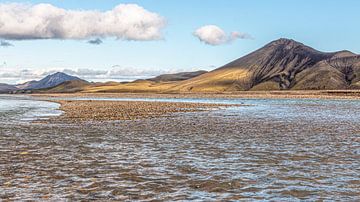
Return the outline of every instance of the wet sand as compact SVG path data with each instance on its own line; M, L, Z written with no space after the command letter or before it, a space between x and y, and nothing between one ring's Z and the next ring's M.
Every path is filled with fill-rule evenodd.
M62 116L51 119L50 121L73 122L96 121L132 120L146 118L153 118L183 112L194 112L203 111L225 107L233 106L237 106L239 105L219 104L191 103L171 102L161 102L139 101L105 101L83 100L60 100L55 102L61 104L60 109L65 112Z

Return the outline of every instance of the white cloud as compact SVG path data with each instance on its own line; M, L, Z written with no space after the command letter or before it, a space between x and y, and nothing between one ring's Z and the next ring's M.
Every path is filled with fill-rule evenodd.
M136 40L140 41L157 40L162 39L162 30L166 25L165 19L156 13L151 12L135 4L120 4L111 10L103 12L92 10L68 10L56 7L50 4L38 4L34 5L14 3L4 3L0 5L0 38L10 40L52 39L66 39L85 40L93 38L102 38L113 37L124 40Z
M234 41L237 39L250 39L252 38L249 34L237 32L235 31L228 34L219 27L215 25L207 25L197 29L193 34L196 37L201 41L209 45L213 45L213 46L226 44Z

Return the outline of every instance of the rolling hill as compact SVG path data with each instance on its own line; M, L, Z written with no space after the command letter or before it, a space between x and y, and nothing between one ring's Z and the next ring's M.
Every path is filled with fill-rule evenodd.
M53 87L46 89L42 89L36 90L33 92L40 93L44 92L47 93L73 93L77 92L82 91L87 87L91 85L91 83L84 80L68 80L70 81L66 81L54 87Z
M12 85L4 84L0 83L0 93L6 93L17 90L17 89L16 87Z
M157 82L163 82L180 81L187 80L201 75L207 73L207 71L199 70L201 71L189 72L183 72L172 74L166 74L160 75L156 77L148 79L146 80Z

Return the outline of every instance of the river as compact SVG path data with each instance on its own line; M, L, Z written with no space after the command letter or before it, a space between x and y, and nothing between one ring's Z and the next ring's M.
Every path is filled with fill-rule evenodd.
M35 100L28 97L0 96L0 199L21 200L43 200L60 201L71 200L164 201L183 200L206 201L272 200L276 201L325 200L360 201L360 100L274 99L137 99L135 100L161 101L200 102L240 104L244 106L201 112L181 113L159 118L104 123L64 124L45 124L31 121L61 114L56 103Z

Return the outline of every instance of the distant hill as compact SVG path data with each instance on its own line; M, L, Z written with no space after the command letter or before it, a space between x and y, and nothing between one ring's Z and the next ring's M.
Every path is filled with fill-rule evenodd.
M60 72L57 72L57 73L49 75L42 79L38 81L33 80L25 83L14 85L4 84L0 84L0 93L22 93L37 92L49 90L55 87L58 87L52 91L57 92L63 91L68 92L74 92L82 90L81 86L82 87L86 85L89 85L90 83L77 77L68 75L64 73ZM63 87L59 87L62 83Z
M17 88L15 86L6 84L0 84L0 93L6 93L17 90Z
M107 92L111 93L130 92L145 93L149 92L154 93L166 90L170 87L177 82L196 77L207 72L208 71L198 71L194 72L183 72L172 74L166 74L155 77L154 78L137 80L132 82L121 82L91 83L84 81L76 81L66 82L62 83L55 87L41 90L36 92L48 93L52 93L89 92Z
M201 71L189 72L183 72L172 74L166 74L160 75L156 77L148 79L146 80L157 82L162 82L177 81L181 81L190 79L201 75L207 73L207 71L199 70Z
M61 72L57 72L57 73L49 75L42 79L38 81L32 81L22 84L15 86L18 88L24 90L34 90L50 88L54 87L58 85L67 81L81 80L83 80L77 77L71 76Z

